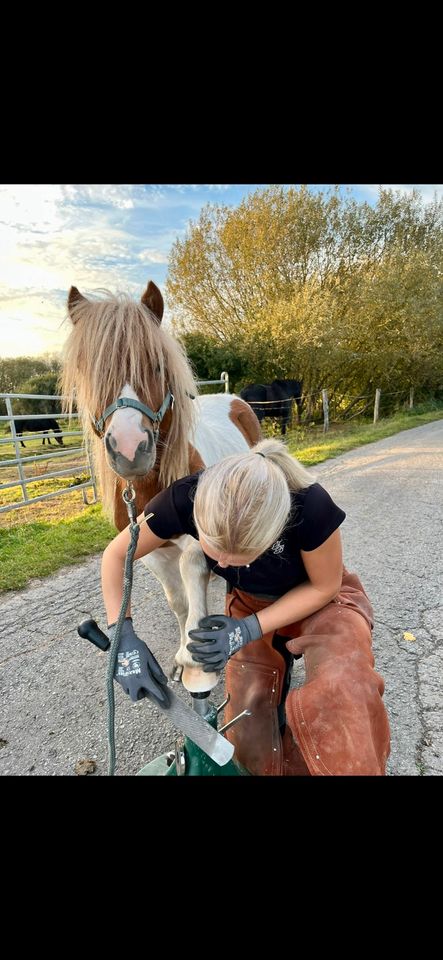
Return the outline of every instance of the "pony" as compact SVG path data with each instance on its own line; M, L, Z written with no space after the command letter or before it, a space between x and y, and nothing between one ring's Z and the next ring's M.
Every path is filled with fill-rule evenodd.
M67 411L71 411L75 401L92 454L105 510L120 531L128 524L127 510L121 494L128 480L133 483L137 516L154 495L177 479L191 474L232 453L248 449L261 439L260 425L250 406L239 397L229 394L199 396L193 373L183 348L161 324L164 307L162 293L150 280L139 303L123 293L114 295L105 289L100 300L84 297L74 285L68 294L68 315L72 326L64 347L61 386ZM208 692L218 681L217 674L204 673L187 650L188 633L207 612L206 590L209 579L209 569L198 541L186 534L169 541L140 561L161 581L169 605L180 625L180 645L175 657L174 679L180 679L189 692Z
M54 432L56 441L59 445L64 446L63 440L61 436L61 432L60 427L56 420L52 418L41 418L33 420L14 420L14 424L16 435L22 437L23 431L28 431L32 433L44 432L42 442L44 446L46 438L50 446L51 442L49 435L49 429ZM21 446L25 447L24 439L20 439Z
M269 384L251 384L240 391L240 397L250 404L260 422L266 417L273 417L281 419L281 432L284 437L290 419L293 399L295 399L297 406L297 418L300 423L302 404L301 396L302 390L302 382L294 379L278 379Z

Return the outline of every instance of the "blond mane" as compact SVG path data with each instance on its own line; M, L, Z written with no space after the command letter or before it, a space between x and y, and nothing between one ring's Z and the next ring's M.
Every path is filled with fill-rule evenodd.
M126 383L130 384L140 400L155 410L159 408L169 388L175 397L168 436L159 439L159 483L162 488L189 473L189 437L195 425L193 404L190 397L199 394L191 368L181 345L159 325L158 320L148 307L122 293L114 295L106 290L99 290L100 299L83 298L69 310L73 325L64 348L64 359L61 383L65 411L71 412L75 402L82 421L86 440L90 443L105 510L112 512L118 479L106 462L104 443L93 431L91 417L99 418L109 404L116 400Z

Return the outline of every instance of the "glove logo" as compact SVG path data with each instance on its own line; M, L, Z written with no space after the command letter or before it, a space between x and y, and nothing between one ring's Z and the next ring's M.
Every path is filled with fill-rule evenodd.
M228 634L229 639L229 643L230 655L241 647L243 643L243 638L241 630L239 627L236 627L234 631Z
M117 661L118 663L116 672L116 676L123 677L140 674L141 672L140 655L139 650L135 649L131 651L125 651L121 653L118 653Z

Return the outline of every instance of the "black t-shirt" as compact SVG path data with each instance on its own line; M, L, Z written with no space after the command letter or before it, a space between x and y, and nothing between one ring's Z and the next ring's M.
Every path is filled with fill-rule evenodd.
M314 550L327 540L345 519L346 513L337 506L324 488L318 482L291 495L291 515L281 536L266 552L262 554L249 566L219 568L216 561L206 555L208 566L233 586L248 593L261 596L278 597L308 579L300 552ZM166 540L181 534L188 534L199 539L193 518L193 502L200 471L190 476L180 479L150 500L145 507L145 515L151 512L155 515L147 521L150 528L155 535Z

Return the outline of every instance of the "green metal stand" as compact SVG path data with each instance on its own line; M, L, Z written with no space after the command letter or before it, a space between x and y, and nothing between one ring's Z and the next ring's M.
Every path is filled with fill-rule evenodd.
M138 772L136 776L250 776L249 772L236 761L235 757L222 767L217 764L186 736L176 749L176 759L169 763L168 754L161 755L146 765ZM209 709L204 718L217 730L217 711L214 705L209 703Z

